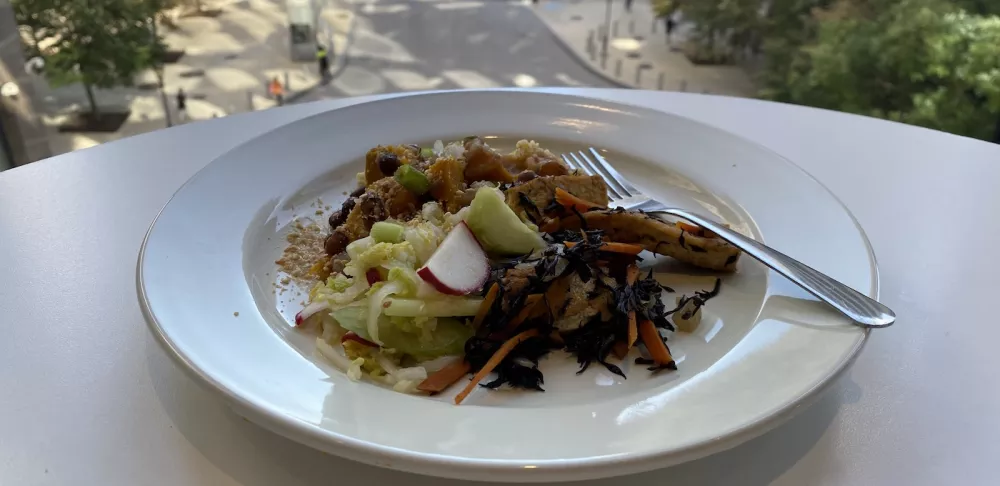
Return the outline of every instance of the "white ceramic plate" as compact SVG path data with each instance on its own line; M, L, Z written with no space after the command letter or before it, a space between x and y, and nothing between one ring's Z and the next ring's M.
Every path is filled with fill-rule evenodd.
M867 334L755 262L744 258L736 275L725 278L721 295L708 304L705 320L694 335L676 335L671 345L679 359L679 371L652 375L641 366L625 363L626 381L596 366L577 376L574 360L558 353L543 361L546 393L478 390L460 407L445 397L408 396L366 382L352 382L313 353L312 339L289 324L302 299L294 290L274 295L275 261L283 248L283 234L295 216L324 219L311 204L320 196L335 209L353 186L366 150L381 143L424 143L480 133L500 147L520 138L537 138L556 152L593 146L601 147L624 175L649 194L668 203L711 214L875 298L877 291L877 267L864 234L848 211L823 186L785 159L751 142L690 120L641 108L585 98L528 92L474 91L414 95L352 106L296 121L237 148L209 164L176 193L151 226L140 255L138 273L139 296L152 331L188 371L226 397L240 414L278 433L326 451L371 464L432 475L483 480L530 481L569 480L617 475L667 466L732 447L778 424L852 362ZM684 290L705 287L710 280L670 279Z

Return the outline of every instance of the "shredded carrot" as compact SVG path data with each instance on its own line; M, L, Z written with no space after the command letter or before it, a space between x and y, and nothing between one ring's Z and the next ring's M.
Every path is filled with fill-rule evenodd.
M569 290L571 279L569 276L563 276L552 281L545 293L543 298L547 307L549 312L554 316L559 314L569 296Z
M668 349L656 329L654 324L648 320L644 320L639 325L639 333L648 351L656 364L661 365L666 365L674 361Z
M512 332L522 323L526 320L531 317L537 312L538 304L543 301L543 294L530 294L525 299L524 305L517 315L510 321L508 323L504 330L504 334Z
M682 230L695 235L701 236L704 229L699 226L695 225L682 221L677 221L674 225Z
M604 242L599 246L599 251L603 251L631 255L636 255L643 251L642 246L627 243L609 242ZM565 241L564 244L567 248L571 248L577 245L578 243L569 241Z
M633 264L628 266L626 274L626 284L630 286L635 284L638 279L639 271L636 265Z
M628 353L628 347L624 341L617 341L612 347L612 353L620 360L624 360Z
M635 344L638 338L638 332L636 320L636 314L634 310L628 312L628 324L627 335L626 350L631 349Z
M493 283L493 284L488 291L484 299L478 309L473 321L472 327L475 329L479 328L489 310L492 306L496 298L499 291L499 287L498 283Z
M517 346L526 340L539 334L538 329L531 329L520 333L509 339L505 342L500 347L487 362L474 376L467 386L455 397L455 405L460 404L488 374L492 372L509 353Z
M417 389L423 391L431 393L438 393L446 389L462 377L469 373L470 369L470 364L463 358L458 358L430 375L418 385Z
M551 233L555 232L559 230L561 226L561 221L555 217L554 219L550 219L543 223L539 228L539 232Z
M630 310L628 313L628 324L626 348L626 352L632 348L638 337L636 321L636 314L634 310ZM628 266L626 274L626 284L630 286L634 285L638 279L639 271L636 265L633 264Z
M559 345L560 345L564 344L564 340L561 334L557 331L553 331L549 334L549 338L555 343Z
M555 193L555 201L560 205L569 208L575 208L581 212L586 212L596 208L601 208L602 206L585 200L573 195L561 188L556 188Z
M704 238L718 238L717 234L705 228L682 221L678 221L674 224L682 230ZM728 228L731 226L727 223L722 225Z

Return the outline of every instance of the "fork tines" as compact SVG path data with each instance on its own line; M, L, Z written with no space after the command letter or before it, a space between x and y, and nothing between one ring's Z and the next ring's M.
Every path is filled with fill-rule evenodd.
M584 151L573 152L561 155L563 160L570 168L581 170L588 175L601 177L608 186L609 197L613 200L634 197L640 194L625 178L618 173L596 149L589 147L590 156Z

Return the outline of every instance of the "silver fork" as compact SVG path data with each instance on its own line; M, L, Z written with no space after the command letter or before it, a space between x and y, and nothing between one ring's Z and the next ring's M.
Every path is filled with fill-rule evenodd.
M685 219L714 233L752 257L760 261L850 318L859 326L867 328L887 327L895 322L895 314L891 309L818 271L778 251L706 218L682 209L668 207L644 195L619 174L595 148L589 148L590 155L583 151L561 155L563 161L572 168L580 170L587 174L601 177L608 185L608 194L613 206L629 209L640 209L651 215L662 219L663 214Z

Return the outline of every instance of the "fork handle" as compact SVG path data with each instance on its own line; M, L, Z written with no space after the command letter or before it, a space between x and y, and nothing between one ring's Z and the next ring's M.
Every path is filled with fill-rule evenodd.
M891 309L818 271L778 251L708 219L681 209L668 208L646 213L658 217L665 214L686 219L712 232L795 283L819 299L830 305L853 320L857 325L868 328L886 327L894 323L896 316Z

